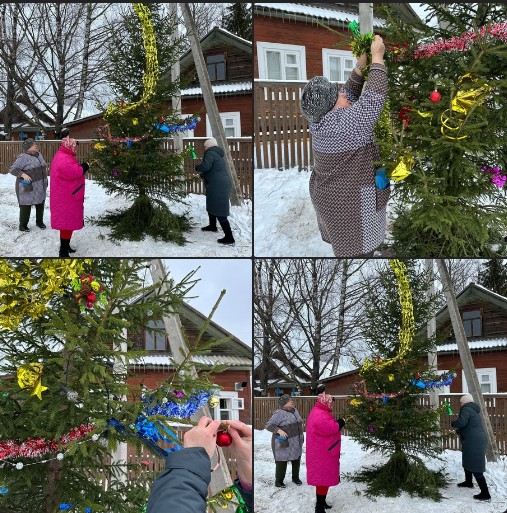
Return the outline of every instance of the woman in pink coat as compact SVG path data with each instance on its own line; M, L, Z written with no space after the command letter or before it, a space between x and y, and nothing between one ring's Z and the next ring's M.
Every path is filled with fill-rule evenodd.
M339 471L341 446L341 430L346 423L342 418L336 420L332 414L332 405L334 398L330 395L324 393L318 395L317 402L307 418L306 429L307 444L306 451L307 483L316 487L316 506L315 513L325 513L325 509L332 508L325 502L329 487L337 485L340 481Z
M60 244L59 257L68 257L76 251L69 246L73 231L81 229L84 225L85 174L89 168L89 163L79 164L76 157L76 147L79 143L74 139L67 137L61 140L61 146L52 161L50 172L50 203L51 225L53 229L60 230Z

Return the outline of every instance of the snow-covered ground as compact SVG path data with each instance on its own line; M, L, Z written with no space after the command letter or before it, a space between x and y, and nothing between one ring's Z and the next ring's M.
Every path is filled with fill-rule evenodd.
M328 491L328 502L334 506L329 512L350 513L361 513L366 512L387 513L503 513L507 507L507 459L504 455L497 463L488 463L485 475L492 498L490 502L481 502L473 499L473 495L480 492L475 482L474 489L457 488L456 483L462 481L464 477L461 461L461 452L447 450L444 454L446 471L449 475L450 486L442 491L444 499L439 502L412 497L405 493L396 498L379 497L374 501L367 498L363 493L366 487L363 483L355 483L344 474L353 473L365 466L369 466L385 461L384 457L363 450L352 438L345 436L342 440L342 451L340 463L341 473L341 483ZM271 433L266 430L254 430L255 492L255 513L312 513L315 507L315 487L306 485L305 453L303 452L300 477L303 482L303 486L297 486L291 482L291 466L289 462L285 481L287 489L279 489L274 486L274 478L275 466L270 444ZM442 466L443 462L423 458L429 467L436 470Z
M255 196L254 221L254 256L259 257L334 257L331 246L322 240L319 231L315 212L309 194L309 181L311 173L307 171L300 171L296 168L281 171L274 169L259 169L254 171ZM386 232L386 242L390 236ZM374 256L382 256L378 251Z
M108 239L109 228L95 226L89 219L97 217L107 211L123 209L131 203L122 198L115 196L108 196L103 188L92 180L87 180L85 200L85 228L74 233L71 245L78 251L72 256L79 257L142 257L151 256L174 257L252 257L252 206L250 201L239 207L231 207L231 215L229 219L236 242L232 247L217 243L217 239L224 236L220 228L217 233L203 232L199 228L208 224L208 217L205 206L205 196L192 194L187 197L188 206L168 203L169 207L173 213L182 214L188 210L195 228L185 235L188 243L183 246L155 240L149 236L141 242L125 241L116 243ZM30 233L19 232L19 211L14 188L15 179L11 174L0 175L0 257L14 256L31 257L57 257L59 248L59 235L57 231L50 229L49 196L46 201L44 220L48 228L42 231L35 226L35 208L32 209L29 225Z

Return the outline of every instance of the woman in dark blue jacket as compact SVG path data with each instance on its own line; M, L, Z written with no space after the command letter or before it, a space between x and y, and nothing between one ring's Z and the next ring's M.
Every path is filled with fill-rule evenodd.
M458 419L451 422L451 426L456 428L461 440L462 450L462 464L465 471L465 481L458 484L458 487L473 488L472 475L475 476L477 482L481 490L480 494L474 495L474 499L483 500L490 500L490 496L486 481L483 474L485 471L485 459L488 442L487 436L483 426L480 414L480 407L474 402L471 394L467 394L460 398L461 407Z
M234 240L229 222L227 218L230 214L230 197L232 189L232 182L227 170L224 158L224 150L217 145L217 141L212 137L204 142L205 153L202 163L196 166L196 170L201 176L205 185L206 193L206 208L209 218L209 225L201 229L205 231L217 232L216 220L218 219L224 232L225 236L217 241L222 244L234 244Z

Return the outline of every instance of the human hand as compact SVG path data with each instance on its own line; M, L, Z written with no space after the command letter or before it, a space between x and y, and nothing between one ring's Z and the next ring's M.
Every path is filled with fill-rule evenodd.
M376 57L382 59L384 56L385 50L385 46L383 42L383 40L380 35L375 35L373 41L371 45L371 50L372 58Z
M25 173L20 173L19 177L26 181L31 182L32 180L30 176Z
M367 64L367 55L368 54L364 53L358 58L357 63L357 65L362 68L366 66Z
M280 429L276 432L281 436L281 437L286 438L288 437L287 433L284 430Z
M210 459L212 458L216 448L216 434L220 426L220 420L214 420L204 416L199 419L198 424L184 434L183 446L186 448L193 447L203 447L209 455Z
M238 473L241 480L243 482L250 485L253 481L252 474L252 429L241 421L225 420L221 422L228 425L228 431L232 439L231 449L236 459L238 467Z

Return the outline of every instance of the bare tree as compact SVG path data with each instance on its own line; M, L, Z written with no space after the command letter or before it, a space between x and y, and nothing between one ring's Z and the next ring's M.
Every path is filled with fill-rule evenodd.
M451 281L453 285L454 293L458 294L464 290L471 282L477 283L479 277L480 267L484 260L476 259L446 259L445 262L450 275Z
M196 24L199 39L201 39L216 26L220 26L223 17L224 7L227 4L219 3L190 3L189 5L191 13Z
M64 122L81 116L86 102L96 100L95 94L105 85L105 64L107 56L105 44L111 32L106 29L106 14L113 4L90 3L81 4L73 3L39 3L37 4L5 4L2 8L2 42L6 42L0 52L0 58L14 84L16 93L8 95L9 82L0 86L11 106L14 101L24 106L35 121L40 123L42 112L54 122L57 132Z

